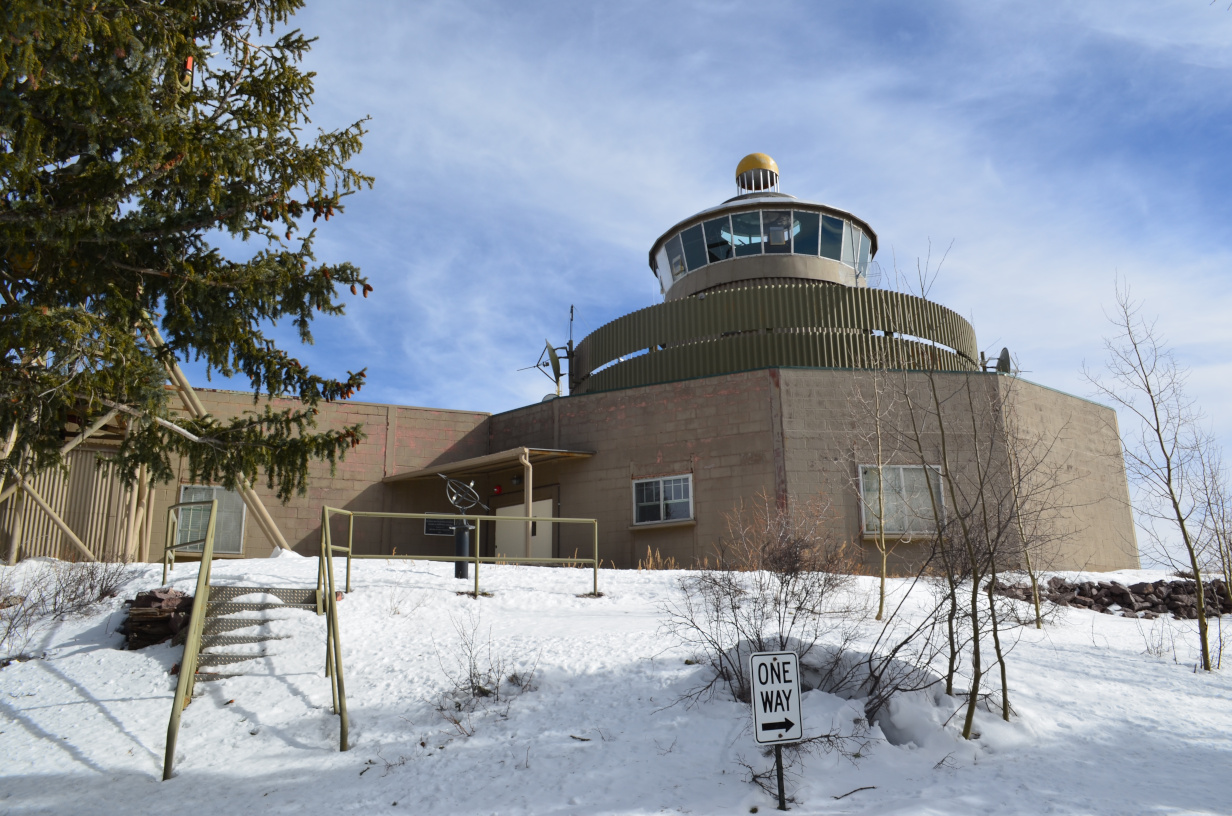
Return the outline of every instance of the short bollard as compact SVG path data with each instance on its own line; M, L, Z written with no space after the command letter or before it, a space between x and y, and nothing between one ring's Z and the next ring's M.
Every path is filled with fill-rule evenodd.
M465 521L456 522L454 527L455 547L455 556L468 559L470 550L469 532L474 527ZM465 561L456 561L455 566L455 579L467 579L469 575L469 564Z

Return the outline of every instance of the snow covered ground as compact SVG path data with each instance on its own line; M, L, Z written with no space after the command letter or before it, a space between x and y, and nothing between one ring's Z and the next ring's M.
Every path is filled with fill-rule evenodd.
M42 657L0 669L0 814L139 814L190 809L195 814L271 813L562 814L742 813L774 811L773 800L749 782L744 762L763 770L772 764L753 744L748 707L721 695L695 707L672 704L706 672L662 632L661 605L673 596L680 573L601 571L602 598L587 598L589 571L484 565L481 583L493 596L471 600L447 563L357 561L354 590L340 605L352 748L337 751L339 719L330 713L330 686L323 674L324 620L306 612L283 611L271 630L288 638L252 648L266 655L235 667L247 675L197 686L202 695L184 713L174 779L160 782L164 741L180 648L163 645L133 652L120 649L124 611L118 598L87 617L59 622L42 632L30 651ZM1019 717L1009 726L981 711L978 740L964 743L945 721L954 705L907 699L893 710L893 726L912 741L891 745L876 726L857 760L832 755L811 757L788 783L794 813L944 814L1224 814L1232 812L1232 687L1228 673L1195 674L1192 624L1168 620L1136 621L1072 609L1045 631L1024 630L1009 663L1012 700ZM524 673L536 667L530 691L504 684L505 698L463 719L464 735L436 711L459 645L459 630L477 632L486 661L489 632L492 658ZM217 561L214 583L280 587L314 584L315 558ZM861 704L814 690L803 697L805 734L845 727L862 714ZM143 567L124 595L158 585L158 567ZM196 567L182 564L173 574L175 587L192 592ZM1124 583L1160 577L1157 571L1113 575ZM873 579L860 579L861 592L873 592Z

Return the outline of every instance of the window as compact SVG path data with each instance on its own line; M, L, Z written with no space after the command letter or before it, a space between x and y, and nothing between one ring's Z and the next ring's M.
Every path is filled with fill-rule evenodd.
M870 239L868 235L861 232L861 240L857 260L857 274L863 277L867 277L870 248Z
M880 483L884 488L884 500L879 500L878 466L862 464L860 471L862 506L862 523L865 534L877 534L884 520L884 531L889 534L904 535L935 532L937 527L933 509L934 496L944 516L944 504L941 489L939 469L934 466L882 466Z
M841 255L844 220L827 215L826 214L822 219L820 250L821 257L839 260Z
M787 253L791 252L792 226L791 211L763 211L764 243L766 253Z
M705 242L702 225L697 225L681 232L681 236L687 263L688 271L693 271L705 265L707 261Z
M670 270L673 282L681 277L686 274L686 268L681 239L678 234L667 242L666 247L668 259L668 266Z
M734 257L730 221L726 215L721 218L705 222L704 227L709 262L713 263Z
M692 507L691 474L634 481L634 524L692 519Z
M733 230L733 241L736 256L740 257L761 254L762 250L762 237L761 214L760 210L752 212L738 213L732 216Z
M242 554L246 508L238 493L214 486L182 485L181 489L180 502L206 502L217 499L217 517L215 523L214 552L221 554ZM205 538L210 514L209 506L180 508L177 545ZM203 543L186 549L191 552L202 552Z
M845 222L843 224L844 228L842 242L842 248L840 261L845 265L855 267L855 253L858 243L858 239L853 231L851 223Z
M794 238L793 253L814 256L818 254L819 213L795 211L793 215L793 230Z

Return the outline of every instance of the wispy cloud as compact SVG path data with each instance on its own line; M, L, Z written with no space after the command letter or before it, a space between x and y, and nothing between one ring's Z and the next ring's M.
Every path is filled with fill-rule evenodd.
M546 337L563 342L569 306L576 303L584 331L660 299L645 256L655 238L677 220L732 195L734 162L758 149L778 159L786 191L858 212L879 231L882 265L911 268L924 253L954 244L932 296L973 319L981 343L993 353L1008 345L1036 381L1084 394L1080 365L1097 362L1115 275L1130 281L1194 371L1192 387L1225 438L1232 436L1232 381L1229 377L1232 235L1227 216L1232 164L1225 160L1232 121L1232 12L1200 2L1087 3L1068 7L985 2L913 3L560 3L401 3L313 4L295 23L320 38L309 60L319 74L315 124L331 128L371 114L371 132L357 164L379 179L321 232L320 256L357 262L377 285L375 295L316 327L317 345L300 356L323 373L368 366L364 399L496 411L537 400L551 385L529 370Z

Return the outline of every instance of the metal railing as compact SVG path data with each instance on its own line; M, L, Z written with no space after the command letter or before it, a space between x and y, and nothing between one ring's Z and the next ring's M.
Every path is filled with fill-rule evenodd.
M591 565L593 572L593 595L598 595L598 570L599 564L597 519L491 516L460 514L373 512L345 510L323 506L321 522L321 543L319 555L316 598L318 615L326 615L326 649L325 672L330 677L334 713L340 717L340 751L348 750L349 721L346 700L337 602L338 596L333 561L334 553L346 553L346 592L351 592L352 560L357 559L412 560L473 563L474 567L474 597L480 597L479 563ZM431 519L476 522L476 537L473 556L398 555L354 554L354 523L356 518L411 519ZM480 545L478 521L588 524L593 527L593 558L536 558L499 556L483 557L479 555ZM346 516L348 520L346 546L333 544L330 522L332 515Z
M164 551L163 585L166 585L168 569L173 568L175 551L203 544L200 565L190 618L167 735L163 772L163 780L169 780L172 774L175 749L182 711L191 699L194 688L205 619L207 615L217 507L217 500L174 504L168 508L168 520ZM172 544L179 535L179 508L208 506L210 510L205 538L177 544Z
M597 519L459 514L350 511L323 506L322 517L322 561L333 561L324 557L327 548L331 555L335 552L345 552L347 560L346 591L351 592L352 559L411 560L450 562L466 562L474 565L474 595L479 596L479 567L480 563L499 564L541 564L584 565L592 567L593 579L592 595L598 595L598 571L600 561L598 551L598 524ZM354 554L354 522L356 518L413 519L428 519L476 522L476 533L472 554L467 556ZM583 524L592 526L593 556L552 558L512 556L480 556L480 540L478 522L524 522L555 524ZM333 545L329 525L330 515L348 516L347 546ZM325 580L325 567L323 562L318 569L318 595Z

